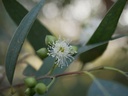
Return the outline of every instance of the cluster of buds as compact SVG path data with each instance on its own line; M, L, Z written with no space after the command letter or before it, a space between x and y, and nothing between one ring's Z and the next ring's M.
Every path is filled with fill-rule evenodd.
M27 89L25 91L25 96L34 96L35 94L42 95L46 93L48 89L46 85L43 83L37 83L37 80L33 77L27 77L24 81L24 82L27 87Z

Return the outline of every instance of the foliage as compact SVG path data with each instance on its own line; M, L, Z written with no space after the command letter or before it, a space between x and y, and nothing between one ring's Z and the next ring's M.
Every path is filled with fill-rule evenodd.
M88 96L94 96L94 94L105 96L113 96L118 95L118 93L124 96L126 96L122 94L127 94L127 88L118 84L115 86L118 86L123 91L115 92L120 89L114 90L114 88L113 87L115 83L110 82L106 80L100 80L95 77L90 71L93 71L91 70L87 70L85 71L81 70L77 72L74 72L64 73L65 69L66 71L67 66L63 66L62 68L58 67L60 61L62 60L65 61L60 63L66 63L66 65L70 65L76 59L80 58L83 63L88 62L93 60L102 54L106 48L108 43L110 40L114 40L119 38L123 36L119 36L116 38L111 38L114 33L121 14L127 1L128 0L117 0L117 1L111 8L105 16L104 18L88 42L85 46L77 46L78 48L77 54L74 54L75 52L71 45L64 40L60 41L59 40L49 44L50 45L45 44L45 36L46 36L52 33L48 30L48 29L44 27L44 25L39 22L36 18L39 12L43 5L45 0L41 0L32 10L27 13L27 10L15 0L2 0L5 7L8 13L13 20L18 26L11 41L7 52L6 61L6 74L9 82L12 87L13 85L14 74L17 60L17 59L25 39L27 38L30 42L34 49L38 52L42 52L41 51L37 51L39 48L46 47L51 47L47 50L53 50L49 52L52 52L57 50L58 53L56 53L55 56L51 55L46 56L46 50L45 53L45 58L42 58L44 63L42 65L38 71L32 70L34 69L29 66L23 71L26 76L31 74L28 72L32 72L37 79L38 80L42 80L44 84L42 85L44 86L48 85L48 89L46 94L44 94L44 90L43 89L43 93L45 96L49 96L48 95L50 91L52 87L53 88L55 84L52 84L57 82L56 78L67 75L78 74L87 74L93 81L93 82L88 92ZM118 72L127 77L126 73L120 70L115 68L102 67L92 70L94 71L102 69L112 70ZM58 58L57 56L59 54L60 57L61 57L61 55L66 57ZM66 52L68 53L64 54L63 55L64 50L68 50ZM74 58L74 60L70 60L69 57ZM58 45L61 49L57 49ZM59 45L58 43L58 42L63 44ZM17 14L12 14L15 12ZM59 51L61 51L60 55ZM67 57L64 55L68 55ZM39 94L38 90L36 90ZM37 96L37 94L33 93ZM97 91L94 90L97 89ZM70 53L73 52L72 54ZM66 59L68 58L69 60Z

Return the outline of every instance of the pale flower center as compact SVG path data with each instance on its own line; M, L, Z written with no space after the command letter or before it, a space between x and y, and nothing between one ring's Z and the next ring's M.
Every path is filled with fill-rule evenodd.
M60 47L59 51L64 52L64 48L62 47Z

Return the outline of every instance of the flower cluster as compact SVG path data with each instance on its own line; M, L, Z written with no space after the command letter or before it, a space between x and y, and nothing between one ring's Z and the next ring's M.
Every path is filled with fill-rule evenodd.
M77 53L77 46L74 46L70 45L70 43L71 41L67 39L61 38L59 36L58 40L55 36L49 35L47 35L45 39L45 44L49 46L48 47L46 50L46 48L42 48L38 50L36 51L38 52L36 52L38 56L42 59L46 58L47 56L51 56L55 58L55 63L57 66L62 68L64 66L68 66L69 60L70 62L74 59L73 55Z
M56 62L55 62L58 66L59 67L63 68L61 67L66 66L68 66L68 64L67 60L72 61L74 59L72 55L76 53L77 53L76 50L73 49L73 45L72 47L69 43L71 42L69 40L63 39L59 37L59 39L52 43L53 44L48 45L48 55L56 58Z

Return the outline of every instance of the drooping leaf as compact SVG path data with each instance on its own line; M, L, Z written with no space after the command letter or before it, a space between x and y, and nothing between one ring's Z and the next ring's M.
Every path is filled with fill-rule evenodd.
M6 74L10 84L12 84L12 82L14 74L16 63L19 53L26 37L30 29L36 18L38 14L38 13L42 7L42 6L44 2L44 0L41 0L29 13L25 16L19 25L15 33L14 34L14 35L11 41L7 52L6 61Z
M111 39L111 38L114 33L117 26L118 21L125 5L127 1L128 0L117 0L117 1L111 8L105 16L100 24L90 39L87 44L91 44L100 42L105 41ZM95 59L101 55L105 50L107 46L107 44L102 46L101 46L94 49L88 51L82 54L81 54L80 58L84 63L87 62L91 61Z
M98 79L99 83L103 86L104 90L108 92L110 95L111 96L127 96L128 94L128 88L125 86L124 86L121 84L114 82L100 79ZM102 91L101 89L100 91L100 89L95 82L93 82L89 89L88 94L87 96L105 96ZM106 96L108 96L107 94Z
M55 58L49 57L46 58L42 61L44 62L38 71L34 71L33 74L34 75L37 77L42 76L47 74L53 65L53 64L55 60ZM33 68L30 68L30 66L27 66L23 72L24 75L27 76L31 76L32 74L31 73L33 70ZM31 67L32 67L33 66L31 66Z
M30 28L30 32L29 32L27 37L29 41L35 50L37 50L41 48L42 47L46 46L44 41L45 41L44 39L46 35L51 34L50 31L37 20L35 20L34 25L33 23L31 30ZM16 1L18 0L2 0L5 7L8 13L14 22L18 25L19 25L19 24L23 18L28 12L19 2Z

